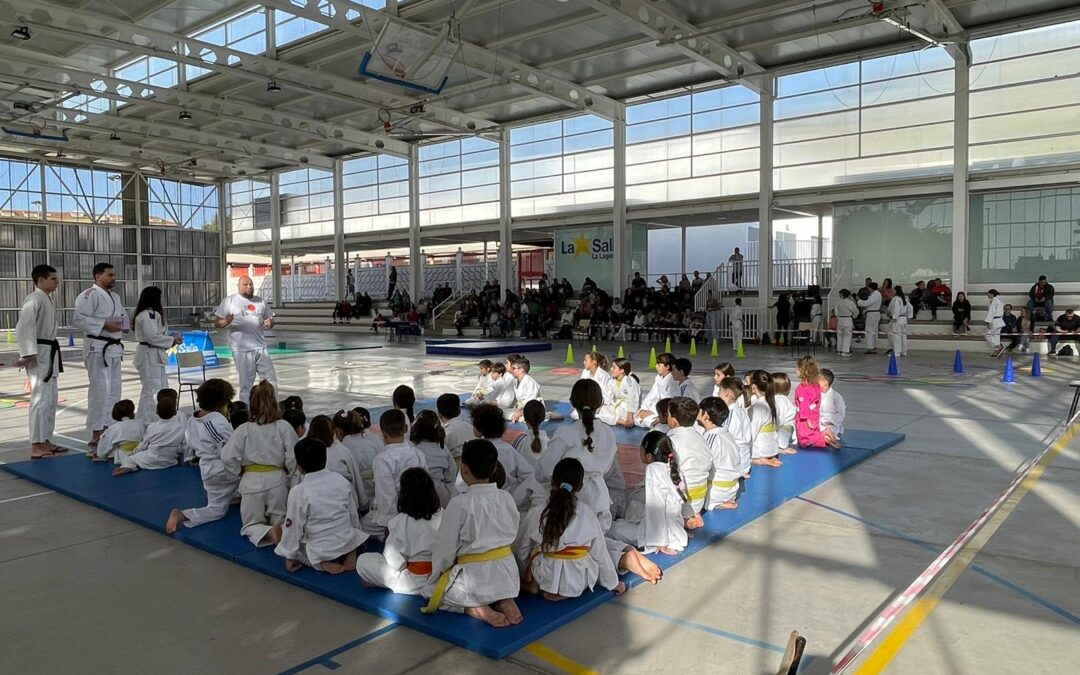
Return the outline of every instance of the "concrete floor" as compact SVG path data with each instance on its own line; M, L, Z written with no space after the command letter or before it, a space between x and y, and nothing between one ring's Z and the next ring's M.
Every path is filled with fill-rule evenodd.
M913 580L1004 488L1018 465L1039 451L1060 428L1072 395L1065 383L1080 376L1076 361L1045 361L1041 380L1019 371L1014 386L1000 384L1001 362L969 354L965 375L951 374L952 354L925 351L902 360L900 381L885 378L885 357L819 358L840 375L837 385L848 401L848 427L904 432L908 440L760 518L722 542L678 564L658 587L639 587L542 639L542 657L526 649L499 663L240 567L0 472L0 574L5 611L0 612L3 671L104 673L323 672L341 665L342 672L581 672L573 664L602 673L775 673L788 632L797 627L808 639L809 666L815 671L897 591ZM889 673L1072 673L1080 654L1080 441L1075 440L1028 495L892 663ZM358 404L384 405L393 386L410 383L421 398L471 388L474 370L463 359L424 356L421 345L387 345L374 337L280 334L290 347L380 346L376 349L298 353L275 359L283 392L302 394L309 415ZM8 366L0 371L0 417L5 432L0 461L20 461L28 455L25 409L3 405L22 398L23 374ZM58 430L63 440L84 438L85 372L73 352L63 376ZM786 348L752 348L738 369L795 370ZM548 399L566 399L576 375L549 370L536 374ZM555 352L531 356L538 366L562 368L566 343L557 343ZM699 357L695 380L704 391L715 359ZM125 363L125 396L138 400L138 375ZM628 345L635 364L647 363L647 348Z

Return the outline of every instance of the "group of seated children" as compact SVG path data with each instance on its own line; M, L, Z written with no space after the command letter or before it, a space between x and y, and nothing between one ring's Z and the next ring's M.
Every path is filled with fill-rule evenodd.
M417 400L410 387L397 387L376 432L364 407L307 420L299 396L278 401L270 382L255 385L247 408L232 404L233 386L221 379L208 380L196 390L198 413L178 417L175 392L159 393L158 418L144 430L134 424L132 406L119 404L98 452L118 455L118 473L174 465L183 459L197 461L207 495L206 506L172 510L165 527L168 533L218 520L239 500L243 534L256 546L273 545L290 572L305 566L333 574L355 570L363 584L428 598L424 611L460 611L500 628L523 620L515 601L521 589L553 601L576 597L598 585L621 594L620 572L631 572L654 584L662 577L658 566L643 554L675 554L687 546L689 530L703 526L703 511L734 508L753 464L776 466L795 436L803 447L836 447L842 432L843 402L831 387L832 377L807 356L799 362L795 403L786 397L787 378L752 370L743 386L726 363L716 367L714 395L699 400L689 380L690 362L665 353L658 356L656 385L643 402L629 361L589 353L570 397L574 417L549 434L540 428L550 417L524 356L509 357L515 383L513 404L500 405L503 364L482 363L468 422L461 419L462 403L455 393L438 397L435 410L413 411ZM614 425L651 427L641 442L642 482L628 490L618 460ZM508 420L522 420L526 429L512 445L506 441ZM383 541L382 552L362 552L369 538Z

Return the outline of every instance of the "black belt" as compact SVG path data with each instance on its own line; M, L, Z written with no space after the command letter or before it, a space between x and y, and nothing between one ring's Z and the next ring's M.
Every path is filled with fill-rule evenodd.
M87 338L102 341L106 343L105 347L102 350L103 362L107 364L106 355L108 347L113 345L120 346L123 352L123 345L121 339L117 338L113 338L97 335L87 335Z
M160 347L149 343L144 341L139 341L138 344L149 348L160 349L162 350L167 348Z
M864 310L864 313L880 313L880 312L879 308L878 310Z
M43 381L47 383L54 377L54 356L59 365L59 373L63 373L64 369L60 349L60 345L58 340L37 339L37 345L45 345L50 347L49 362L49 369Z

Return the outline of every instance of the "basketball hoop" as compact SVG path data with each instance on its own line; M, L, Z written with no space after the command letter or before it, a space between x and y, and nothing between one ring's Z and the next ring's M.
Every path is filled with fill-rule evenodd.
M370 51L366 52L359 66L359 73L363 76L433 94L439 94L448 81L446 74L459 47L459 43L449 38L450 30L447 24L437 35L397 22L387 22L372 45Z

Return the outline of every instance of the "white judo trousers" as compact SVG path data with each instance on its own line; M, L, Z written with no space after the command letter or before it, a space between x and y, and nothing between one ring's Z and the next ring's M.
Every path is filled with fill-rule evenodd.
M880 323L880 311L868 311L865 317L865 330L866 348L869 350L876 350Z
M50 439L54 432L58 398L58 386L59 364L54 362L52 365L54 369L52 377L46 383L45 378L48 374L50 366L47 350L39 353L36 367L27 367L27 375L30 382L31 392L29 408L29 438L31 443L44 443Z
M277 387L276 372L267 348L256 350L249 350L233 352L233 358L237 371L239 386L238 395L240 400L249 404L251 390L256 382L256 376L271 383L276 393Z
M146 362L137 365L136 368L139 374L141 383L141 392L138 406L137 417L145 422L153 421L156 417L157 393L162 389L167 387L166 367L152 363Z
M903 356L907 355L908 347L908 326L906 317L899 317L894 319L890 325L891 350L898 356Z
M210 481L204 480L203 484L207 497L207 505L203 507L192 508L183 510L183 514L188 520L183 524L187 527L195 527L224 518L230 506L238 495L238 482L223 476Z
M837 323L837 333L838 337L837 352L840 354L850 354L853 332L853 327L854 323L852 317L839 317Z
M743 321L740 319L731 321L732 337L732 349L737 352L739 347L743 340Z
M118 356L107 356L103 358L100 352L91 352L84 357L84 364L88 372L89 383L86 422L86 428L91 431L101 430L112 424L112 406L122 398L122 373L121 368L122 358Z

